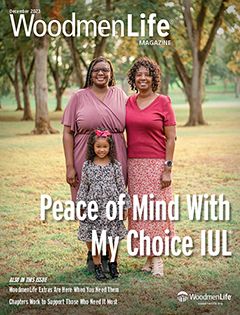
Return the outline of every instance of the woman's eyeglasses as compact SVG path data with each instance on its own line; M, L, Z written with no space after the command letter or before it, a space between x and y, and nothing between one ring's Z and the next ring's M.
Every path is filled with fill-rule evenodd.
M106 73L110 72L110 69L108 68L96 68L91 71L94 73L99 73L100 71L104 73Z

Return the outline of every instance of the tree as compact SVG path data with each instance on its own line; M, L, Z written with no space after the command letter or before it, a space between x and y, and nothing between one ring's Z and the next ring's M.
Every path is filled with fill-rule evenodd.
M14 89L15 97L17 104L17 106L16 111L23 110L23 108L21 102L20 92L19 83L19 56L17 55L15 59L14 66L15 67L11 67L11 65L9 61L7 63L6 57L5 59L1 53L2 58L0 59L3 61L1 66L3 74L7 74L8 77ZM12 71L13 69L13 75L12 73L11 69Z
M70 59L65 47L64 48L64 43L61 38L51 42L54 43L54 48L49 52L48 61L49 66L52 76L54 80L56 92L57 104L55 111L62 111L62 106L61 99L62 101L62 96L65 90L69 83L69 78L73 71L73 64L70 64L69 61Z
M120 39L119 38L117 46L116 43L114 46L114 40L112 39L109 40L109 44L113 47L112 56L111 60L113 64L115 69L119 70L115 73L116 79L120 81L122 89L127 93L128 93L129 86L127 83L126 76L127 78L127 73L132 63L135 58L134 56L138 55L138 49L137 44L135 39L130 37L124 37Z
M94 13L95 17L95 20L98 20L100 16L101 20L103 17L103 11L107 17L111 17L114 10L114 8L112 5L112 1L110 0L106 0L104 1L105 2L101 1L99 6L98 6L96 11L96 8ZM105 51L107 42L107 37L97 36L96 35L95 42L95 47L94 51L93 58L96 58L103 55Z
M34 53L35 57L35 69L34 90L36 107L35 122L35 128L31 133L38 134L58 133L59 132L51 127L50 122L48 111L48 94L47 71L47 67L48 45L49 45L48 41L48 37L46 34L45 36L36 38L34 39L35 43ZM40 11L40 7L39 0L30 0L30 5L32 9L36 9ZM36 19L41 19L41 13L37 13L35 16Z
M220 35L217 35L214 43L206 63L206 84L214 84L214 77L216 77L220 78L225 82L226 82L230 75L230 73L226 66L227 62L225 61L226 57L226 54L224 53L225 41ZM226 84L224 84L224 88L226 88Z
M76 77L76 80L79 87L82 88L84 84L84 80L82 70L81 60L82 62L83 60L82 56L81 58L81 53L77 47L75 40L73 37L65 37L65 39L67 43L70 50L72 59L73 61L74 69Z
M228 39L228 42L225 48L225 52L227 56L227 67L232 74L234 75L235 85L235 94L236 98L238 98L240 94L240 59L239 44L240 32L239 28L235 28L237 29L234 29L231 35L231 40Z
M29 82L30 78L33 68L34 63L34 59L33 57L30 65L29 70L27 73L24 61L24 59L22 51L20 50L18 57L19 59L20 70L22 82L22 88L24 104L24 111L23 115L22 120L33 120L30 103L29 96Z
M4 79L4 77L0 76L0 109L2 109L2 97L6 95L10 94L10 83L9 81Z
M86 18L85 14L88 12L87 7L86 1L80 0L82 1L66 0L55 0L54 5L51 10L51 17L60 21L66 20L71 18L71 14L74 12L78 12L78 16L82 16L82 17ZM84 84L83 71L82 63L87 69L85 61L83 60L82 53L85 50L82 48L84 45L84 38L78 46L79 41L76 38L72 37L63 36L63 37L67 44L69 48L70 53L73 64L73 70L75 74L75 80L78 86L82 88ZM69 30L69 25L67 27Z
M1 29L1 57L2 63L0 67L4 70L13 86L17 105L17 110L24 110L22 120L33 120L30 103L29 96L29 91L30 79L33 68L34 62L34 58L30 57L31 56L30 52L32 51L32 40L29 40L22 32L18 37L14 37L11 26L9 22L9 15L5 14L3 18L3 25ZM12 1L5 1L6 8L10 10L19 10L19 3ZM22 85L23 100L24 104L24 109L22 107L21 103L19 77L19 71ZM13 15L16 23L17 15ZM26 0L21 5L26 6Z
M206 60L211 48L216 33L222 22L224 12L227 0L218 1L218 5L209 4L204 0L195 3L194 7L191 1L187 0L183 0L182 2L183 30L181 30L181 36L179 41L176 40L178 32L171 36L171 38L175 44L173 50L173 58L176 69L185 91L190 107L189 117L186 126L204 125L206 122L203 116L202 103L203 98L202 94L203 82L203 71ZM189 59L188 63L184 62L181 50L182 46L177 44L182 40L185 44L185 50L189 50L190 54L187 52ZM189 67L189 62L190 60L191 67ZM187 37L183 35L187 33Z

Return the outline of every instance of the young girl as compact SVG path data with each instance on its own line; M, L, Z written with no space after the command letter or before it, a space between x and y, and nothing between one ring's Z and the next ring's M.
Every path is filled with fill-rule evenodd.
M126 235L127 231L122 221L118 217L114 220L110 221L106 216L106 205L110 200L117 202L121 193L126 194L125 201L124 220L127 216L127 211L130 206L130 198L126 191L120 163L115 158L115 153L114 142L111 133L106 130L96 130L91 133L88 141L87 160L83 165L81 183L78 192L76 201L83 200L88 204L91 201L96 201L98 206L97 219L92 221L87 216L85 220L81 221L78 234L79 240L85 241L89 250L92 250L92 231L95 230L99 239L103 230L106 230L107 236L107 241L109 236L113 237L113 241L117 235L121 241ZM99 252L93 257L96 279L101 281L107 279L107 278L103 271L101 261L101 256ZM117 262L115 261L109 263L109 270L112 278L117 278L118 276ZM111 252L109 244L107 246L109 260L111 260Z

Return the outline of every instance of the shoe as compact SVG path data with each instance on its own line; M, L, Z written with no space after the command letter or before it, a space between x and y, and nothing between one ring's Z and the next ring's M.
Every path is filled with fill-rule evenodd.
M95 269L95 276L97 280L102 281L107 280L107 278L103 271L102 266L101 264L97 265L94 265Z
M108 262L109 264L109 259L108 255L101 255L101 259L103 270L105 273L109 273L109 269Z
M163 262L161 258L159 257L153 257L152 262L153 267L152 268L152 275L156 277L162 277L164 276L163 267Z
M109 269L110 274L112 278L113 279L117 278L119 277L119 273L117 267L117 262L110 262L108 263Z
M152 258L150 257L148 257L147 260L141 270L142 271L147 272L151 272L152 270L153 265L152 264Z
M92 273L94 273L95 269L93 260L92 256L92 252L90 251L88 251L87 258L87 263L86 261L87 269L88 271ZM109 260L108 255L102 255L101 253L101 259L102 263L103 271L109 273L109 269L108 264Z
M87 268L89 272L93 273L95 271L95 267L92 256L92 252L90 251L88 251L87 257L87 261L86 265L87 263Z

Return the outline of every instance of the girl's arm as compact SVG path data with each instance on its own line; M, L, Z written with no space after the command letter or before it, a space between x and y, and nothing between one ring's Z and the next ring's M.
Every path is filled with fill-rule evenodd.
M76 169L75 171L74 164L73 152L74 138L73 133L70 126L64 126L63 135L63 143L65 156L66 166L66 180L68 184L74 187L77 185L77 180L78 182L77 176Z

